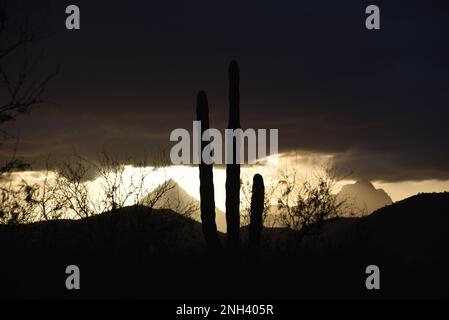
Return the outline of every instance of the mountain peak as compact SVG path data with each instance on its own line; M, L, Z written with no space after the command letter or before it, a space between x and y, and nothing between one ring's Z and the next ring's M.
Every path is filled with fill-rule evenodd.
M200 212L200 201L192 196L173 179L168 179L155 188L155 190L145 197L143 202L145 203L145 199L152 199L156 194L159 198L154 208L163 209L170 209L175 212L183 214L181 212L187 210L192 213L189 217L201 223ZM216 213L216 223L219 231L225 233L226 231L226 225L225 214L215 207ZM157 190L161 190L160 194L158 194Z
M388 194L384 190L380 189L376 189L370 181L366 180L360 180L355 183L343 186L341 190L337 196L342 200L348 203L352 210L361 213L368 214L384 206L392 204L392 200Z
M376 190L374 186L370 181L366 180L358 180L355 184L356 186L369 189L374 190Z

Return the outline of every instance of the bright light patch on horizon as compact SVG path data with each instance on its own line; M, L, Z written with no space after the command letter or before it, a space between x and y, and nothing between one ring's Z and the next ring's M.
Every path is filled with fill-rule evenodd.
M248 182L252 185L252 176L257 173L263 176L266 188L271 186L279 181L280 173L296 169L298 181L314 179L314 175L327 164L332 162L332 155L328 155L308 153L290 153L269 156L263 164L241 166L241 178L243 183ZM123 179L126 189L136 179L140 179L145 174L144 189L150 192L168 179L172 179L191 196L198 200L200 199L199 190L200 186L198 166L185 166L181 165L162 168L147 167L143 168L125 165L123 175ZM425 180L423 181L413 181L393 182L389 183L373 181L374 186L385 190L395 202L422 192L436 192L449 191L449 180L444 181L434 180ZM225 212L225 194L226 171L225 166L215 166L213 171L214 179L215 202L218 209ZM24 180L29 184L42 184L45 178L45 171L26 171L14 173L11 175L14 185ZM86 182L92 195L98 199L103 198L102 189L102 178L98 178ZM343 185L354 183L354 179L345 179L336 184L334 192L338 192ZM131 205L140 199L129 198L125 204ZM47 178L54 179L54 173L50 172Z
M314 174L316 173L332 159L332 155L312 154L306 154L300 155L296 153L294 154L284 154L272 155L264 159L263 164L247 165L241 167L241 175L242 183L249 182L252 186L252 177L257 173L263 176L266 188L270 187L278 183L281 173L296 169L297 175L297 181L301 181L314 179ZM200 186L198 166L187 166L179 165L159 169L149 174L147 179L153 183L152 189L167 179L172 179L191 196L200 201L200 196L199 192ZM226 172L225 166L215 166L213 170L214 182L215 205L221 211L225 212L226 190L225 192ZM343 185L355 182L352 180L342 180L336 184L335 192L339 191ZM131 172L141 169L130 167L126 169ZM128 175L133 177L133 172ZM273 199L274 205L277 199Z

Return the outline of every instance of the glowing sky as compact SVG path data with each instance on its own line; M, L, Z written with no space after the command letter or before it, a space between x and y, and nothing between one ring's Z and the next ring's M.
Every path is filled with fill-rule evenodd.
M256 173L260 173L264 178L266 186L272 185L278 181L280 172L295 169L299 179L313 179L315 173L317 172L333 158L329 155L310 154L301 156L297 154L289 154L281 157L272 157L267 161L265 165L258 165L242 167L241 174L242 181L252 181L252 176ZM130 165L125 167L124 178L125 183L130 183L131 179L139 179L139 175L144 174L148 176L145 179L145 186L147 190L152 190L164 181L168 179L172 179L178 183L188 194L199 200L199 172L197 166L172 166L165 168L155 169L151 167L141 168L137 168ZM391 197L395 201L401 200L420 192L434 192L449 191L449 180L444 181L430 180L416 181L391 182L373 181L374 187L384 189ZM225 188L226 172L224 167L214 168L214 177L215 199L217 208L224 212L225 210ZM37 183L41 182L44 176L44 171L28 171L13 174L13 179L17 182L23 179L31 183ZM101 182L99 178L88 182L90 190L97 196L101 198ZM350 175L336 184L334 192L338 192L343 185L351 183L355 181ZM127 204L130 205L136 199L129 199Z

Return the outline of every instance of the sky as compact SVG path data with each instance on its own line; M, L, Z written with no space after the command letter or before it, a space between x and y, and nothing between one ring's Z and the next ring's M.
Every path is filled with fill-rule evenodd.
M330 156L336 165L351 172L351 180L367 179L386 189L395 200L422 191L449 190L449 127L447 123L449 116L449 41L449 3L445 1L308 1L125 1L44 1L12 1L9 8L13 14L32 14L31 21L46 30L46 36L36 46L36 50L43 53L40 67L43 73L59 65L59 73L46 89L45 96L49 103L38 107L4 127L16 137L17 154L31 162L35 170L40 170L47 155L59 160L74 151L92 159L103 150L123 159L151 154L170 148L169 133L176 128L191 128L195 113L195 98L198 90L206 90L209 100L211 126L223 129L227 122L227 66L235 58L240 66L241 123L244 128L279 128L279 148L282 153L293 153L318 159ZM381 12L381 30L370 31L365 28L365 8L370 4L378 5ZM81 30L65 30L65 6L77 4L81 12ZM10 156L12 144L2 144L0 152L1 160Z

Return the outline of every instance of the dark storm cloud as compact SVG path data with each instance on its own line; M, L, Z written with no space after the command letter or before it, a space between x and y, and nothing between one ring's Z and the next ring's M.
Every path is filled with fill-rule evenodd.
M53 36L45 41L47 63L57 62L61 64L61 72L46 94L58 105L37 111L13 124L13 129L20 132L20 152L36 160L47 152L62 154L75 149L90 156L104 149L120 154L139 155L155 146L168 147L169 131L178 127L191 128L196 93L202 89L209 94L211 126L224 128L227 121L227 63L234 58L239 61L241 72L241 109L243 126L258 128L280 128L280 151L293 149L335 154L338 164L351 169L357 177L395 181L414 179L449 179L448 119L449 111L449 46L448 42L449 10L447 1L375 1L381 10L381 31L367 31L364 27L364 8L372 2L362 1L266 1L253 3L238 1L205 1L160 3L151 1L130 1L120 4L109 1L76 1L81 9L81 31L64 30L64 7L70 3L48 2L49 13L46 19L53 29Z

